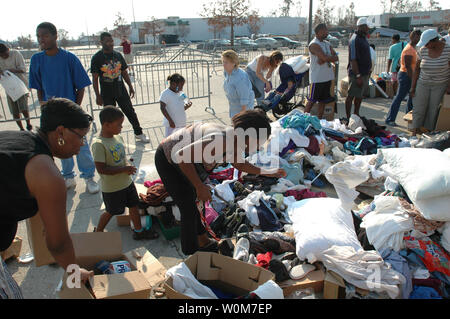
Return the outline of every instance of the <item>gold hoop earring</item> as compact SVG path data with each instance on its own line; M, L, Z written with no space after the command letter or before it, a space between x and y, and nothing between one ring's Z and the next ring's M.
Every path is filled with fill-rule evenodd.
M64 146L65 144L65 140L63 138L59 138L58 141L58 145L60 146Z

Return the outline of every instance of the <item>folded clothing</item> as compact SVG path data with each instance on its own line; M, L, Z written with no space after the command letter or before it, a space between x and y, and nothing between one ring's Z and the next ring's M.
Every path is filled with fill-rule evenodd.
M148 188L154 185L159 184L163 184L162 180L160 179L153 181L148 181L144 182L144 186Z
M147 189L147 193L146 195L142 194L139 194L140 199L148 205L151 206L158 207L156 206L161 206L162 203L169 195L165 188L163 184L155 184Z

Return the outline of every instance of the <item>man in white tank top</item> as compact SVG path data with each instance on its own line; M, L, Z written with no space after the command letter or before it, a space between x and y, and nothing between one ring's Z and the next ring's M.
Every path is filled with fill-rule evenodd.
M338 58L336 53L333 49L329 42L325 40L328 35L328 30L326 24L320 24L315 27L315 37L309 45L310 59L310 71L309 69L310 82L309 93L307 97L308 102L305 108L305 113L309 113L316 102L319 106L318 115L319 119L322 119L325 107L325 104L332 102L334 99L331 95L331 83L335 76L331 63L337 62Z

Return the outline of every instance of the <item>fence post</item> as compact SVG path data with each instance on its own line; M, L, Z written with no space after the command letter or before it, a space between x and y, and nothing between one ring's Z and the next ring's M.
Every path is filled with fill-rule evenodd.
M208 61L205 61L207 65L207 69L208 85L208 105L205 109L206 112L208 112L208 110L211 110L212 114L215 115L216 115L214 108L211 105L211 93L212 95L210 81L211 76L210 71L210 66Z

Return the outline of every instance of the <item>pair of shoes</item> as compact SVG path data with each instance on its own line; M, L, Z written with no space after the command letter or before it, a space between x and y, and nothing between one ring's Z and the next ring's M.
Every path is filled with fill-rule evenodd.
M136 240L148 239L153 240L159 238L159 234L153 230L151 229L149 230L144 230L141 232L139 232L133 231L133 239Z
M235 249L235 247L231 240L232 239L227 239L221 241L218 246L218 250L220 254L225 256L232 257L233 257L233 252Z
M386 121L385 123L390 126L393 127L397 127L398 125L393 121Z
M100 191L100 187L99 186L93 179L94 178L90 178L86 180L86 182L87 188L89 193L92 194L98 193Z
M74 189L76 186L76 182L75 178L69 178L65 180L65 184L67 189L69 189L73 187Z
M246 238L241 238L237 243L235 247L233 255L233 259L238 260L245 262L248 262L249 258L250 243L248 239Z
M249 229L247 225L245 224L241 224L238 228L236 232L236 239L238 242L241 238L245 238L249 239Z
M32 131L33 127L32 125L27 125L27 129L28 131Z
M288 272L291 279L296 280L302 279L304 277L311 272L317 269L314 265L313 265L305 263L301 263L299 259L297 258L291 261L284 261L282 262L286 268Z
M137 140L144 143L149 143L150 141L146 135L145 134L141 134L139 135L135 135L136 139Z
M287 280L292 279L291 278L288 271L285 266L282 262L276 259L272 259L269 263L269 271L270 271L275 274L275 281L279 283Z

